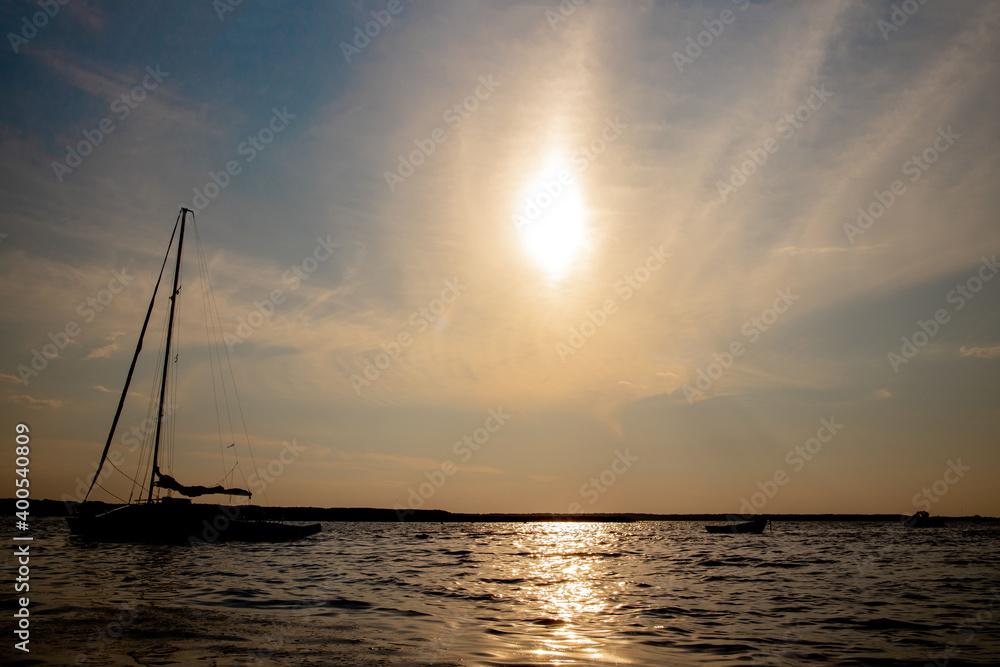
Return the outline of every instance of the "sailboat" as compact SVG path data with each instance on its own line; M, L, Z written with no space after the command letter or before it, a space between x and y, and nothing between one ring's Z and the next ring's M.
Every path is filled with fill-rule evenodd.
M902 522L905 527L912 528L932 528L945 527L945 521L940 517L931 517L927 511L921 510L908 517L902 517Z
M222 541L241 541L264 542L295 540L320 532L320 524L298 525L262 520L247 515L251 507L193 503L190 499L215 494L251 498L251 491L237 487L190 485L183 484L161 469L168 438L166 431L173 431L168 422L170 416L165 409L170 371L178 353L173 347L178 318L177 308L180 292L181 259L188 216L194 221L193 211L182 207L178 215L149 305L109 434L87 494L67 520L72 533L88 541L105 542L189 544ZM136 475L131 477L133 493L119 505L107 511L104 503L87 502L95 486L105 489L100 482L116 430L119 423L154 308L156 298L174 243L177 238L172 289L169 298L169 312L166 319L161 373L154 383L160 386L155 403L155 432L152 436L151 453L147 462L145 448ZM112 459L111 466L128 477Z
M753 520L740 523L732 523L725 525L706 525L705 528L710 533L745 533L758 534L762 533L769 523L770 519L766 517L761 517Z

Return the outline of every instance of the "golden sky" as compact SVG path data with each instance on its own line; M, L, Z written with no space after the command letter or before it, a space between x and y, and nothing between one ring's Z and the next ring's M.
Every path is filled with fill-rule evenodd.
M997 4L927 4L903 17L885 3L429 2L279 5L248 0L227 13L205 6L65 7L32 37L15 40L0 61L9 93L2 108L0 247L3 309L0 414L8 428L29 424L34 497L73 498L100 455L178 208L193 207L259 475L242 443L237 478L274 505L418 507L456 511L735 512L749 501L757 511L1000 514L996 478L1000 333L997 201ZM185 483L211 485L234 474L215 416L203 325L181 319L173 474ZM125 439L141 426L156 383L153 359L140 363L115 444L124 469L135 469L140 452ZM27 5L4 9L5 33L17 30ZM164 316L155 315L144 349L156 351ZM199 315L199 287L192 282L182 301ZM186 245L185 277L196 270L194 243Z

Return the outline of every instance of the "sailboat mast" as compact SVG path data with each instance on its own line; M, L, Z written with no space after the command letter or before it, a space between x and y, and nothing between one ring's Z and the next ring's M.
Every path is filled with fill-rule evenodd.
M86 501L101 475L104 464L111 446L116 429L120 419L143 343L164 271L169 255L169 250L177 233L182 214L179 214L168 244L168 250L164 257L142 327L136 347L115 414L100 461L94 474L93 479L83 500Z
M166 384L170 361L171 336L174 323L176 304L176 299L179 289L179 281L186 217L190 210L182 207L181 212L182 216L181 221L172 291L170 298L170 307L167 330L163 368L159 399L158 416L152 460L152 467L147 502L152 502L152 496L158 470L158 455L161 439L162 425L164 417L164 411Z

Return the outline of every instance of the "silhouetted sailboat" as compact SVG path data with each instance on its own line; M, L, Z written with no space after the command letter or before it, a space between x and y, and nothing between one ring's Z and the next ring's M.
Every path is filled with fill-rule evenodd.
M706 525L705 527L708 532L713 533L762 533L769 523L769 519L765 517L741 523L722 525Z
M927 511L919 511L911 516L902 518L902 522L905 527L916 528L923 528L944 527L945 523L943 519L939 517L931 517Z
M75 507L73 516L67 519L72 533L91 541L159 543L195 543L215 541L287 541L311 535L322 530L319 524L295 525L259 520L249 520L243 516L245 508L192 503L190 498L218 494L251 498L251 492L242 488L182 484L160 469L162 443L164 439L165 401L168 391L167 381L172 359L172 347L180 285L181 259L188 213L194 216L190 209L181 208L162 264L112 425L92 482L82 503ZM158 379L159 392L147 488L138 478L130 478L139 492L134 503L132 495L123 504L107 512L86 500L100 479L125 402L150 320L159 286L176 236L178 240L169 310L167 318L162 373ZM167 491L166 495L154 494L157 489ZM172 497L174 491L185 498Z

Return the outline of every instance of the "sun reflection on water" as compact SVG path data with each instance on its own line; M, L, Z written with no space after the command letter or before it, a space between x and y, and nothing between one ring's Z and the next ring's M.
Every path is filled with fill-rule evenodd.
M608 528L607 524L555 522L536 525L518 540L518 546L531 556L524 559L524 569L520 574L521 578L535 583L534 599L542 616L533 622L545 630L537 635L538 644L531 652L540 656L565 656L568 652L585 655L595 660L615 660L603 649L600 635L594 632L593 623L612 610L614 604L602 575L605 549L597 546L607 542Z

